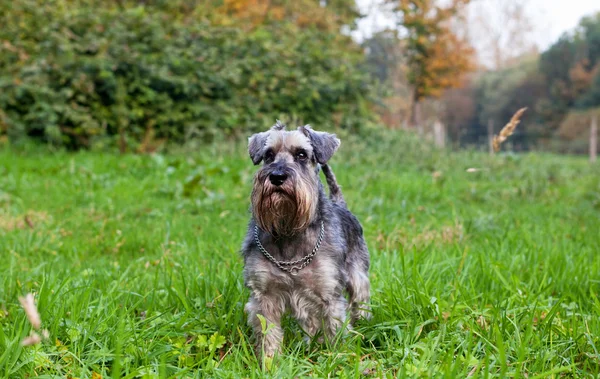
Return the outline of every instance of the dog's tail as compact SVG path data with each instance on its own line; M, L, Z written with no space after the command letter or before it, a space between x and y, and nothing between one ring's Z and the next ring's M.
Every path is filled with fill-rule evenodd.
M329 189L330 197L332 201L340 203L345 204L345 201L341 191L341 189L337 182L336 178L332 170L327 164L323 164L321 167L325 176Z

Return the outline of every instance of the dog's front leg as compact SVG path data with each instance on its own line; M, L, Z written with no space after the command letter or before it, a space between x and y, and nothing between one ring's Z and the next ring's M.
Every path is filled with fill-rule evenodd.
M350 296L351 324L354 324L358 320L362 318L367 320L371 318L371 314L369 305L370 295L370 285L368 277L368 273L358 268L352 267L349 273L349 279L347 285L347 289Z
M281 317L285 309L285 300L276 296L254 293L250 298L244 309L248 314L248 324L252 327L256 341L256 351L259 356L269 357L273 357L275 353L280 352L281 345L283 338L283 331L280 323ZM264 326L258 314L262 316L266 322Z
M333 342L335 338L337 333L341 330L344 325L346 316L346 310L347 306L345 298L341 296L333 299L325 304L323 309L324 315L324 328L325 336L330 340L328 341Z

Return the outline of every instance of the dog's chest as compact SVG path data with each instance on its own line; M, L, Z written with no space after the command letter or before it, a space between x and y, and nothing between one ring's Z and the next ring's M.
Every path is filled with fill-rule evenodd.
M329 292L337 285L339 278L337 267L333 261L327 257L322 257L321 259L316 259L295 275L293 276L294 284L294 288L299 289L306 289L316 293Z
M283 271L274 264L262 256L255 256L254 262L247 262L247 283L250 288L263 294L281 295L295 293L308 293L321 297L325 296L336 291L340 285L340 277L337 266L330 257L324 255L318 256L311 262L307 266L293 274Z

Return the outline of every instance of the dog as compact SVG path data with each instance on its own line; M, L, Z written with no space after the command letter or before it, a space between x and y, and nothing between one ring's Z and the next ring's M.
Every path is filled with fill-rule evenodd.
M310 339L320 332L331 341L344 326L349 326L361 318L369 318L370 283L368 277L370 260L361 225L357 219L348 209L334 174L327 163L340 145L340 140L333 134L313 130L308 124L287 132L285 125L278 121L270 130L255 134L249 138L248 151L254 166L264 162L255 175L251 199L251 218L241 251L244 259L244 283L251 293L245 309L256 340L257 355L269 358L280 352L283 336L281 317L288 310ZM322 169L329 188L329 198L325 193L319 174ZM266 332L261 324L260 314L270 326ZM346 313L350 310L350 325L346 324Z

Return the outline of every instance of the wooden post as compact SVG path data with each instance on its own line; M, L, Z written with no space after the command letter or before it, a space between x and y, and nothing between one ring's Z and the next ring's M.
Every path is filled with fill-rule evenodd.
M438 120L436 120L434 124L434 139L435 145L439 148L444 148L445 144L445 140L444 125Z
M492 155L494 154L493 143L493 121L490 117L488 120L487 129L488 138L489 154Z
M592 163L596 161L597 153L598 127L597 118L597 114L593 114L591 119L590 136L590 143L589 147L590 161Z

